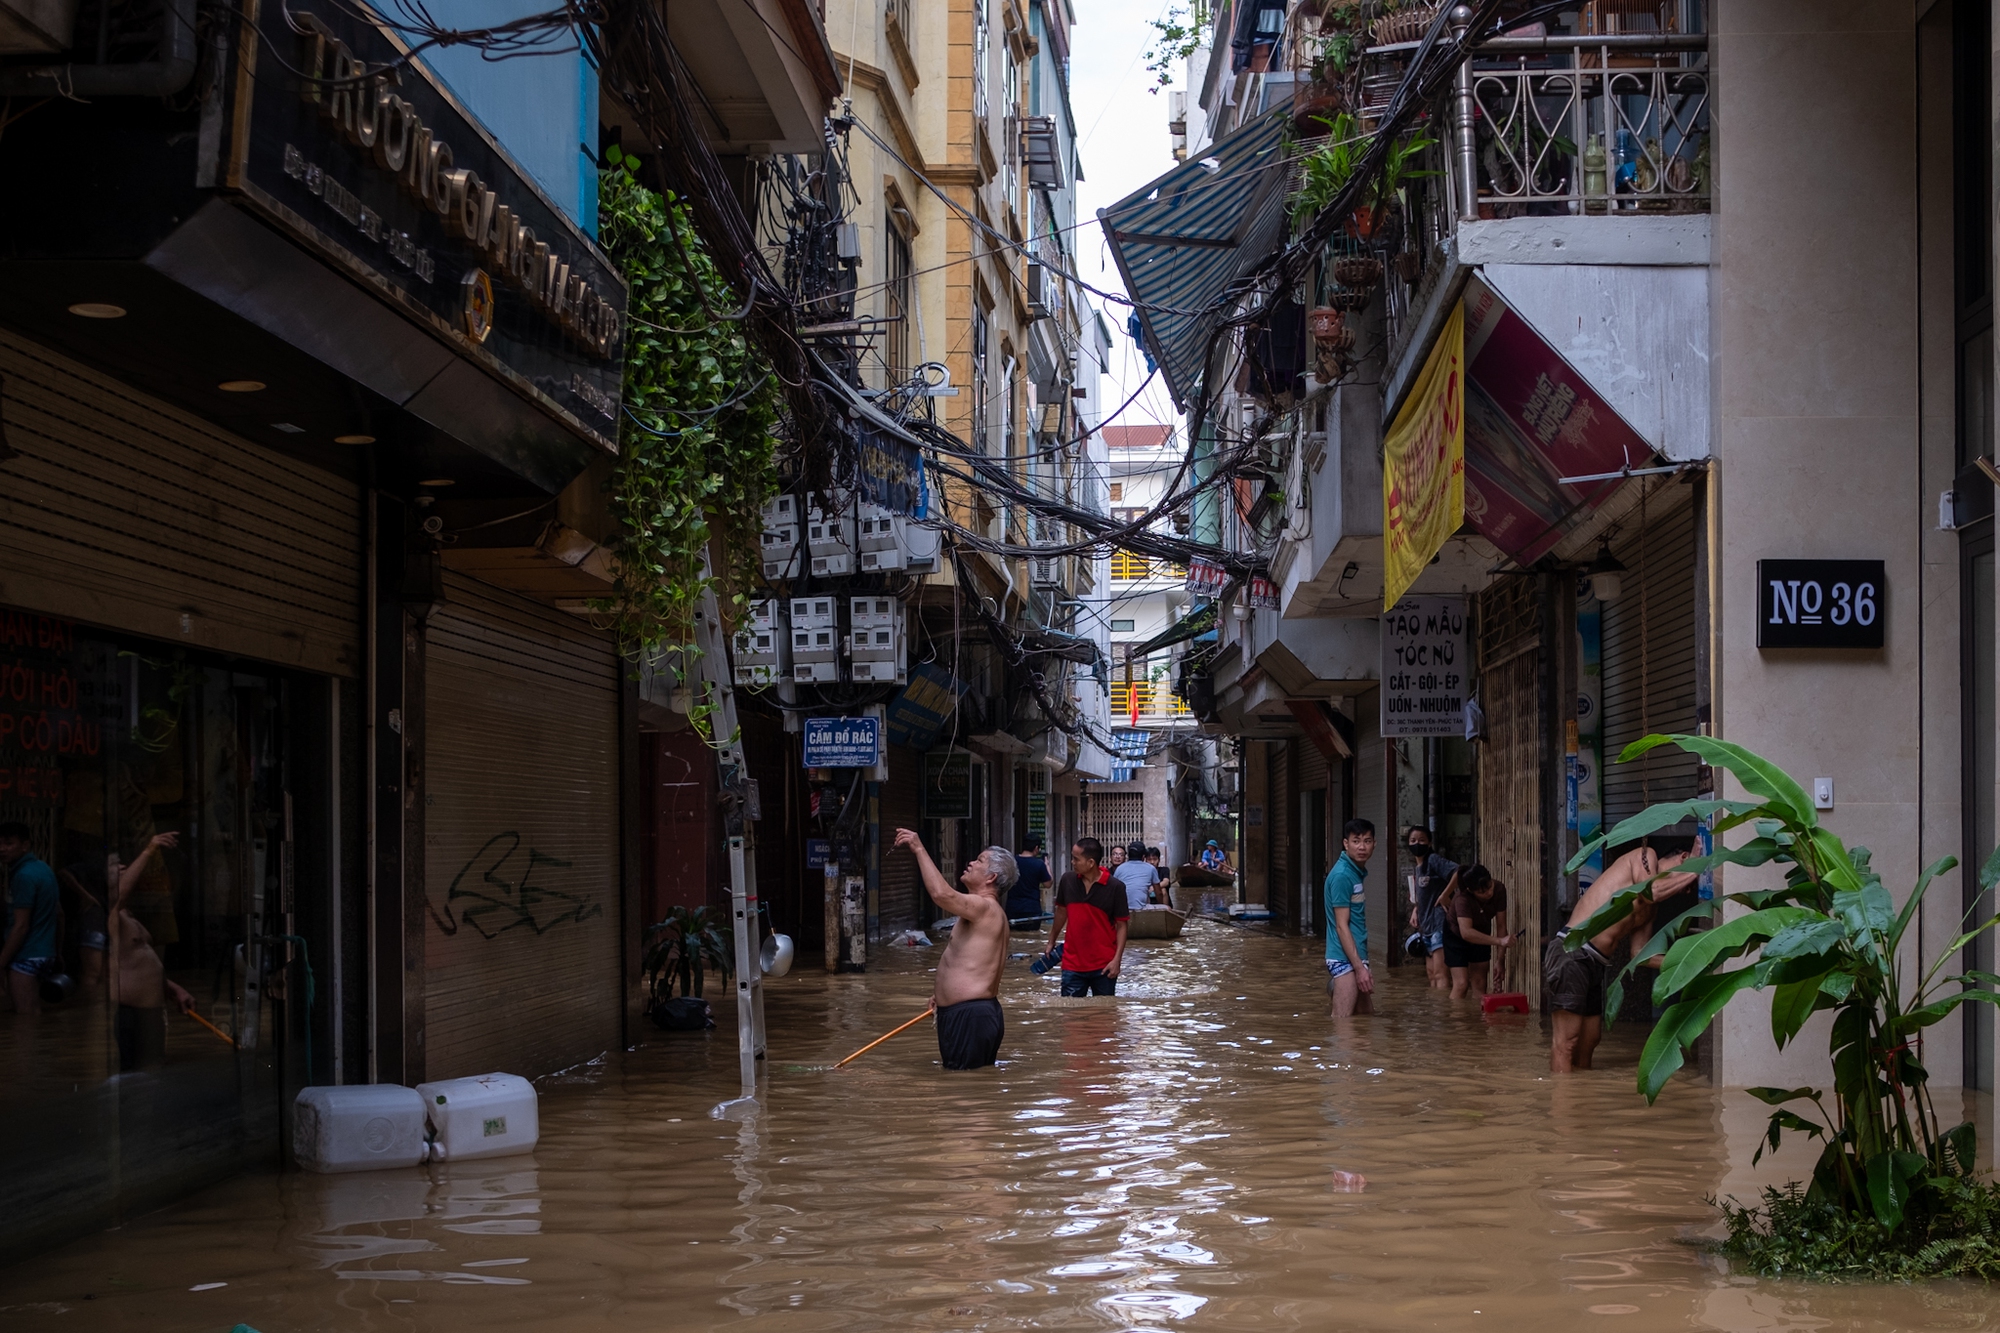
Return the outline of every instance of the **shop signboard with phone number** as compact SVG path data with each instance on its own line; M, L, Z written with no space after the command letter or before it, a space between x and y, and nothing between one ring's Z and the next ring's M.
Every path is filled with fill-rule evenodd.
M1760 560L1757 565L1759 618L1757 643L1759 648L1809 648L1878 649L1884 646L1887 587L1883 560L1818 560Z

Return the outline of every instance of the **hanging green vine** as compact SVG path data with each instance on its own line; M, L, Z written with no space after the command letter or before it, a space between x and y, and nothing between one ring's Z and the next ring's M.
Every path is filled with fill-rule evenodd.
M771 369L737 324L717 316L709 302L728 299L729 285L694 231L685 204L644 187L637 178L638 161L613 146L599 183L600 242L625 275L629 288L620 457L611 482L612 509L620 528L616 546L619 570L614 596L599 604L628 657L653 664L674 653L684 674L694 654L692 635L696 609L706 588L700 556L713 540L717 594L738 605L759 579L761 506L777 487L774 435L779 402Z

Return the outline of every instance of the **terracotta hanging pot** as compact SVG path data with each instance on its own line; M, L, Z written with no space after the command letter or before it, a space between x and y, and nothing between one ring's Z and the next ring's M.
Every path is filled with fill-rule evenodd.
M1363 288L1372 286L1381 280L1382 266L1380 261L1370 256L1346 256L1335 260L1334 275L1337 282L1346 287Z
M1312 309L1308 316L1308 324L1312 337L1318 342L1330 342L1338 339L1345 330L1345 319L1342 310L1329 306L1323 306Z

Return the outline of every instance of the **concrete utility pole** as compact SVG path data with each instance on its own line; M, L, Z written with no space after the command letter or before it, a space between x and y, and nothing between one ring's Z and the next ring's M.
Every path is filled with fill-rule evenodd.
M699 650L696 701L713 703L709 721L716 744L719 772L718 790L723 810L730 877L742 1099L754 1099L757 1088L757 1063L765 1054L765 1029L762 985L762 956L754 848L749 824L761 814L755 782L748 777L732 683L726 636L712 585L703 594L696 624L696 646ZM705 579L711 572L705 551L701 569Z

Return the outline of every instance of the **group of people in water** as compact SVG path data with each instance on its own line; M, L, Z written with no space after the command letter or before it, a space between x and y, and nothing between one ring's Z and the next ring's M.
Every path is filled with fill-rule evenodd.
M1629 939L1642 940L1666 903L1695 887L1698 876L1673 869L1692 853L1687 839L1658 838L1615 859L1589 886L1542 950L1543 995L1552 1016L1551 1070L1589 1069L1599 1041L1613 954ZM912 850L932 901L959 919L938 966L933 999L941 1059L947 1070L993 1065L1005 1032L998 990L1009 952L1010 898L1031 863L1046 882L1048 871L1035 842L1019 856L995 845L970 859L955 886L940 871L914 831L898 828L894 846ZM1459 865L1438 854L1429 829L1412 825L1404 836L1410 863L1407 953L1423 958L1429 986L1459 997L1483 998L1516 937L1507 930L1507 889L1482 865ZM1113 996L1123 964L1130 913L1145 907L1159 872L1115 874L1098 839L1084 837L1070 847L1069 870L1058 880L1047 946L1035 970L1060 965L1065 996ZM1342 827L1342 852L1323 883L1325 963L1332 1018L1373 1013L1375 986L1369 958L1365 880L1378 843L1372 822L1355 818ZM1628 915L1581 941L1570 940L1615 894L1645 884ZM1118 869L1147 866L1146 847L1130 848Z

